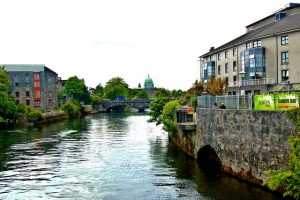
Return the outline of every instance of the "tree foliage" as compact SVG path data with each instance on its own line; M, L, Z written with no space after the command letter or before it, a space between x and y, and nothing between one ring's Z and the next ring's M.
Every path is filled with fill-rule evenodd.
M298 137L291 136L288 141L290 145L291 153L289 157L288 164L288 169L280 169L276 170L272 169L265 172L264 173L269 176L264 180L263 185L267 186L272 190L283 190L283 196L290 196L296 199L300 199L300 138L298 133ZM299 131L300 108L290 110L286 112L290 120L295 124L298 131Z
M171 98L172 96L171 92L168 90L164 88L157 88L154 93L154 97L157 98L162 97Z
M64 91L70 98L78 100L79 102L90 103L91 100L90 95L88 91L86 86L82 80L81 80L76 76L71 76L66 82Z
M122 96L127 98L128 96L128 90L129 86L128 85L123 79L124 78L117 77L115 77L111 79L106 83L104 90L104 95L106 99L110 99L113 100L117 99L118 96Z
M8 73L5 71L5 67L4 66L0 66L0 116L5 119L12 119L14 118L14 114L16 110L15 99L14 97L8 94L8 89L11 83Z
M167 97L159 97L157 98L151 102L149 106L150 110L148 113L149 116L150 114L150 120L149 118L148 122L156 122L157 125L161 124L161 117L163 110L163 109L165 105L169 100L171 98Z
M164 126L163 125L163 129L167 132L171 134L176 132L176 115L177 109L181 107L181 106L178 100L172 100L174 101L170 101L167 103L165 105L162 112L161 121Z
M210 94L215 96L218 95L223 95L225 94L227 90L227 86L226 79L223 79L219 77L217 78L213 76L211 76L206 85L206 92Z
M189 90L188 88L187 95L190 96L201 96L204 89L204 87L202 83L200 81L196 80L193 85Z

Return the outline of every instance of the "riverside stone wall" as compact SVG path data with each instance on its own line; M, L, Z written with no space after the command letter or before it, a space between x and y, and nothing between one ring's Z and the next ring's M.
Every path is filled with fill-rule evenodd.
M229 110L197 109L196 131L186 131L178 126L179 130L177 134L172 135L171 138L174 142L190 155L196 158L198 153L201 148L209 146L217 153L222 165L222 170L245 180L255 183L260 184L265 177L263 173L265 170L282 168L287 166L288 158L290 151L289 145L287 141L291 134L296 135L295 127L287 118L284 112L280 111L264 111L242 110Z

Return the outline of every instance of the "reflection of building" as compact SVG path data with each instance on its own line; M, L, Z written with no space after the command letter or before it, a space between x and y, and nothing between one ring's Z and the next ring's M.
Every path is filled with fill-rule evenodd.
M16 104L22 103L28 106L32 106L44 112L54 110L57 105L57 84L58 78L57 73L48 68L45 65L17 64L13 65L3 65L8 73L11 81L11 85L9 88L9 93L16 97Z
M283 8L274 13L247 26L247 32L244 34L217 48L211 48L209 52L200 57L200 75L202 83L206 83L211 76L219 77L227 79L228 87L227 95L244 94L249 94L275 92L274 88L278 87L282 91L296 90L296 86L300 79L300 55L299 51L300 41L300 4L290 3Z
M146 90L150 96L154 96L154 88L155 90L154 85L152 78L149 77L149 74L148 76L145 80L144 85L144 90Z

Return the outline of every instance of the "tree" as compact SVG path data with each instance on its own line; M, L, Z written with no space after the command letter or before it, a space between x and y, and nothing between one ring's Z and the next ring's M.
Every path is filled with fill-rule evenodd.
M181 106L178 100L172 100L174 101L170 101L167 103L165 105L162 112L161 121L164 126L163 127L164 130L171 134L176 132L176 117L177 109L181 107Z
M291 151L288 162L288 169L269 170L263 173L269 176L264 180L263 185L267 186L272 190L283 190L283 196L290 196L296 199L300 199L300 141L299 132L298 137L291 136L288 141L290 145ZM297 109L292 109L287 111L287 115L290 120L295 124L297 132L300 128L300 108L295 108Z
M102 85L101 84L100 82L96 87L94 91L93 92L94 95L101 97L103 97L104 93L104 89Z
M104 95L106 99L110 99L113 100L117 99L118 96L122 96L127 98L128 96L128 90L129 86L128 85L122 78L118 77L115 77L111 79L106 83L106 85L104 89Z
M11 83L8 73L5 71L5 67L4 66L0 66L0 114L1 118L8 118L12 119L14 118L14 114L16 110L15 100L13 96L8 95L8 89Z
M226 79L219 78L221 77L216 78L213 76L211 76L206 85L206 91L210 94L215 96L216 95L224 95L226 93L227 89L227 84Z
M156 98L160 97L164 97L171 98L172 96L171 92L168 90L164 88L157 88L154 93L154 97Z
M164 107L167 102L169 102L170 98L168 97L157 97L159 98L154 98L156 99L152 101L149 106L150 112L149 110L148 114L150 117L151 118L147 121L150 122L156 122L156 126L157 125L161 124L161 117L163 110Z
M90 95L83 81L78 78L77 76L72 76L74 77L70 77L66 82L64 92L70 97L79 101L79 102L90 103L91 99Z

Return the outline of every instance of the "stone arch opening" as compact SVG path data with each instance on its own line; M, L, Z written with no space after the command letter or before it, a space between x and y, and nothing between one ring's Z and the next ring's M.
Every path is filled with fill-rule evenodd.
M215 172L217 171L221 171L221 165L222 167L221 161L219 157L215 151L210 145L206 145L199 150L197 154L197 161L200 167L205 170L207 171L211 171Z

